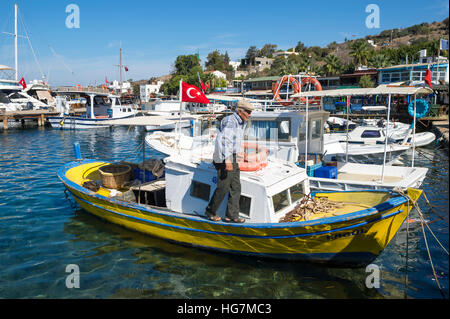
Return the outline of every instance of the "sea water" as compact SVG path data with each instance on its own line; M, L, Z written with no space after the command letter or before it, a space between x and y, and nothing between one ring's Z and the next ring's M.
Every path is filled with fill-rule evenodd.
M0 132L0 298L404 298L406 292L407 298L442 298L433 274L421 227L417 213L410 216L408 245L406 239L405 223L383 252L366 268L342 268L297 262L277 261L210 252L182 246L131 231L103 221L81 209L65 191L65 187L57 176L57 170L66 163L75 160L73 143L79 141L83 157L91 159L141 161L143 134L139 129L122 128L86 131L64 131L47 128L16 129ZM415 152L415 165L430 168L422 187L433 208L421 197L419 204L426 220L437 238L448 251L449 160L448 151L431 146ZM440 285L448 299L448 256L425 227L429 249ZM146 147L146 157L162 157ZM405 165L411 165L411 153L402 157ZM72 281L73 269L79 270L78 282ZM406 248L408 248L408 266L406 267Z

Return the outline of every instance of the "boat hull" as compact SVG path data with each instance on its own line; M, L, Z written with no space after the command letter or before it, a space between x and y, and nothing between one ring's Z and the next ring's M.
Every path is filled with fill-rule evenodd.
M111 125L102 125L102 121L110 121L112 118L105 118L93 119L78 117L48 117L48 120L52 127L52 128L57 129L69 130L80 129L96 129L107 128ZM134 117L132 116L122 117L125 118Z
M342 216L337 216L308 221L284 223L256 223L234 224L209 221L203 217L176 213L164 208L146 206L134 203L117 200L81 187L82 181L76 177L82 172L86 173L92 165L99 167L108 163L90 162L83 161L84 166L77 162L66 164L58 173L59 177L81 207L88 212L112 223L153 236L159 237L177 243L216 251L260 257L328 263L359 267L366 265L379 255L394 236L412 207L412 203L401 196L395 197L375 207ZM344 196L352 196L350 191ZM367 191L368 197L372 191Z

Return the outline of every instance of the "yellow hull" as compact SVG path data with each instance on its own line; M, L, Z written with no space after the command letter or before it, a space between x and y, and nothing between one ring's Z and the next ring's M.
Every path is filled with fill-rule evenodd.
M108 198L108 191L104 189L94 192L80 186L89 174L95 174L95 170L103 163L87 161L80 163L69 163L60 170L59 176L80 206L87 211L112 223L150 235L187 245L227 252L250 255L288 259L296 259L357 265L363 265L368 263L379 255L398 231L413 203L400 196L388 196L388 192L373 191L357 192L318 192L314 196L326 196L335 200L346 200L350 195L353 200L358 196L374 200L381 197L386 198L384 202L374 207L332 217L327 217L306 221L285 223L243 224L232 224L220 222L213 222L201 217L182 214L158 207L151 207ZM420 197L421 191L410 189L407 194L415 201Z

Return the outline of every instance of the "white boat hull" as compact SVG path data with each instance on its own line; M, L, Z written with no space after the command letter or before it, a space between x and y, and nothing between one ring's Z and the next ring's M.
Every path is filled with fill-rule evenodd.
M111 125L102 125L102 122L111 120L111 118L92 119L79 117L49 117L48 120L51 125L53 129L66 129L70 130L77 129L94 129L107 128ZM131 117L133 116L128 116Z

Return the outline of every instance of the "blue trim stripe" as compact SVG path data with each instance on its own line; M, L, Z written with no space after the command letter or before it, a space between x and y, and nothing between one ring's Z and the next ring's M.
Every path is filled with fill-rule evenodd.
M403 210L398 210L382 216L378 218L356 224L349 226L338 228L332 230L310 233L279 236L248 235L246 234L239 234L223 232L218 232L199 229L166 224L125 214L117 212L95 204L89 202L76 195L71 192L74 197L82 201L87 204L110 213L131 219L137 220L145 223L158 225L163 227L172 228L189 231L205 233L209 234L231 236L249 238L274 239L282 239L302 237L307 237L320 235L343 231L348 230L359 227L385 219L389 218L403 212Z

